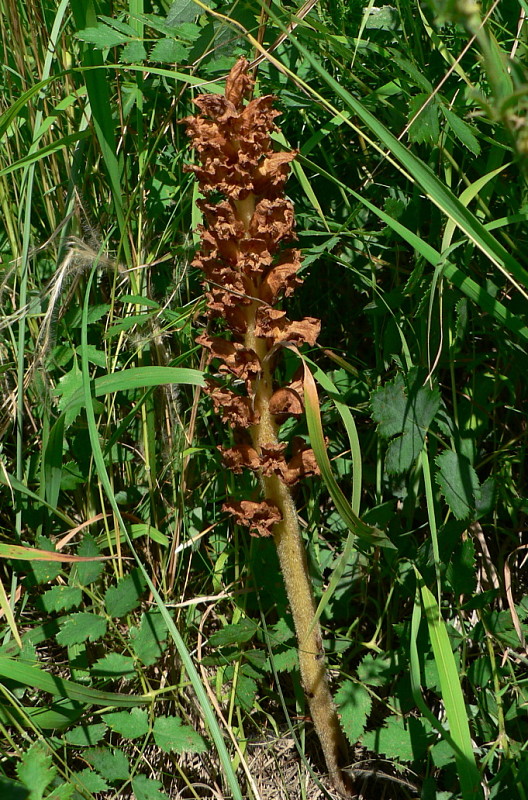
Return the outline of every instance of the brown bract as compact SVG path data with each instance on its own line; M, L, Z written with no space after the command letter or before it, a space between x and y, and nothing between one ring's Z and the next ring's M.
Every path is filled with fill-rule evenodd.
M308 317L298 321L291 321L287 319L285 311L262 305L257 311L255 329L257 336L271 340L274 344L285 341L293 342L297 345L307 343L313 346L319 334L321 324L319 319Z
M265 500L261 502L244 501L231 501L224 503L223 510L232 514L235 518L237 523L250 528L250 535L266 537L271 535L273 526L282 520L282 516L276 505Z
M290 387L286 387L276 390L270 399L269 406L270 413L276 417L278 422L285 421L289 416L298 417L304 413L304 406L301 398L298 392Z
M236 394L231 390L226 388L209 378L206 382L206 387L205 391L210 395L213 401L215 411L220 414L223 421L229 424L233 427L239 427L245 429L258 424L259 420L259 415L257 411L254 407L252 401L249 397Z
M223 362L220 366L219 370L223 372L227 371L238 377L245 381L252 381L261 373L261 366L259 358L253 350L246 348L241 343L234 341L228 341L219 337L212 337L205 333L196 338L196 342L209 350L208 362L216 358Z

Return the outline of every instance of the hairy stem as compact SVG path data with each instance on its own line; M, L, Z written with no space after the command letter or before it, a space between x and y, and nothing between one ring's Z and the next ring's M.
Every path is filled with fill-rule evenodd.
M260 475L263 492L263 496L275 504L281 512L282 521L274 526L273 535L291 609L298 642L299 663L302 683L316 731L320 740L329 774L336 788L343 794L348 792L349 787L341 769L346 753L346 747L337 714L328 685L323 645L319 623L313 624L315 613L315 605L304 546L295 505L290 488L275 475L269 476ZM261 454L263 445L278 444L278 427L269 409L269 401L273 393L273 377L271 373L266 340L255 335L255 315L259 304L254 302L248 310L248 325L244 340L245 347L254 350L262 363L262 373L255 385L254 405L259 415L259 422L251 428L252 441L257 453ZM242 203L238 203L237 214L247 227L255 204L254 196L250 195Z

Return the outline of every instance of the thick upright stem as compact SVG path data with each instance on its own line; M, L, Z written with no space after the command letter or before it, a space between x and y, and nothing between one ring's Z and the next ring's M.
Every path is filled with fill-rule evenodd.
M336 788L343 793L347 793L347 784L341 768L346 754L346 747L337 714L328 685L323 644L319 623L314 624L315 604L297 512L290 488L275 475L265 476L261 474L260 479L264 497L276 505L282 516L282 521L274 526L273 535L291 609L298 642L299 664L303 688L307 698L314 726L319 737L330 776ZM273 380L267 355L268 351L266 340L255 335L255 319L258 303L253 303L248 313L248 325L244 340L245 347L257 353L262 365L262 374L256 382L254 402L260 421L250 429L254 449L260 454L263 446L278 445L277 425L269 409L269 401L273 393ZM243 220L245 209L245 205L237 211ZM249 206L254 204L252 195L246 201Z

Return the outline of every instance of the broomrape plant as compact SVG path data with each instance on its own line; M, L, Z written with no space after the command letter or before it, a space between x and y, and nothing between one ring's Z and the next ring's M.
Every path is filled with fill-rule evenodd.
M299 438L288 444L279 440L279 427L286 418L303 414L302 385L298 380L278 389L274 381L274 368L283 346L314 345L320 330L320 321L310 317L291 322L277 304L282 297L290 297L300 282L301 252L290 244L295 240L293 205L284 195L284 186L295 152L273 152L270 137L278 111L273 108L273 96L262 96L243 104L254 88L246 59L240 58L229 74L224 95L201 95L194 101L201 112L184 120L201 165L190 166L206 199L198 202L206 223L201 229L201 246L193 263L205 276L208 318L222 320L228 331L228 338L204 333L197 340L208 352L208 361L219 360L218 372L227 377L229 386L210 379L206 389L222 419L234 429L236 445L221 449L225 464L239 475L245 467L259 475L263 498L260 502L248 500L226 502L224 508L254 536L274 537L298 638L300 672L311 715L320 740L331 779L338 790L345 794L349 788L341 769L346 754L337 715L328 686L320 627L313 623L315 607L292 489L299 480L318 473L314 452Z

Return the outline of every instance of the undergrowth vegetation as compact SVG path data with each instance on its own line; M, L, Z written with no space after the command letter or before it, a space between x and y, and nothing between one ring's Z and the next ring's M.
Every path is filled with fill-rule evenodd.
M194 264L201 220L198 187L189 166L196 158L179 121L195 113L194 96L224 91L226 76L239 56L255 63L255 96L274 94L280 115L272 138L275 151L298 151L285 190L295 209L302 286L281 302L291 319L318 318L323 323L317 342L282 349L280 384L292 384L304 366L304 415L286 419L278 439L300 438L314 452L319 472L294 488L335 702L350 751L350 773L359 796L435 800L526 800L528 789L526 512L528 287L526 0L364 3L331 0L305 4L182 0L0 0L0 260L0 796L15 800L333 797L301 684L294 627L272 540L250 536L222 508L227 499L260 500L255 474L226 471L220 449L235 445L204 387L207 377L223 383L222 367L195 342L209 335L201 273Z

